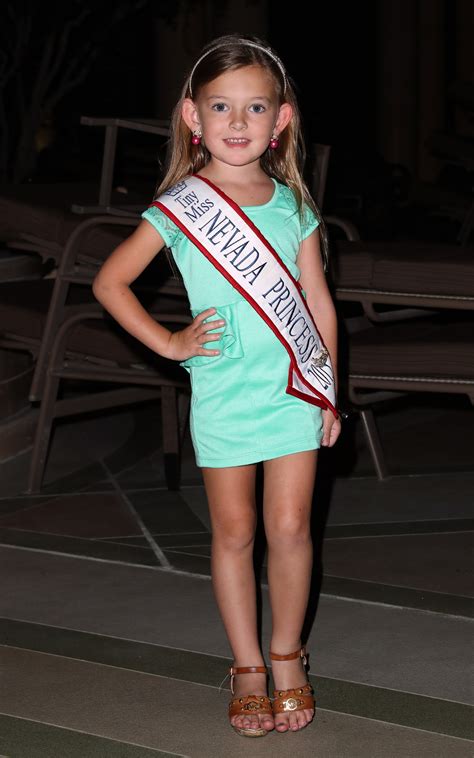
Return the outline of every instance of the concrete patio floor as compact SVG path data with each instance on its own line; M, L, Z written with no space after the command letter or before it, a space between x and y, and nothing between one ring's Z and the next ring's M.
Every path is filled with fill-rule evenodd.
M347 422L343 440L333 451L324 451L314 500L313 527L316 559L307 628L310 674L317 698L316 717L310 727L296 734L273 734L252 742L236 735L227 724L228 680L220 689L231 655L214 601L210 579L210 531L205 494L199 469L195 465L189 435L185 441L180 492L170 492L165 487L159 436L159 409L149 405L57 424L41 494L24 495L29 452L0 465L0 553L2 584L0 599L0 649L2 677L0 692L0 756L31 758L137 758L184 755L189 758L285 757L296 754L305 758L466 758L473 755L472 684L472 553L474 473L474 432L469 404L463 398L413 397L382 409L376 414L392 477L377 481L357 416ZM262 588L262 646L267 655L271 621L267 587L265 548L260 534L258 549Z

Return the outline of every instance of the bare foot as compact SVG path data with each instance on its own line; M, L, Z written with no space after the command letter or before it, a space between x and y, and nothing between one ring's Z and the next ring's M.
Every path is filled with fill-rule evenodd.
M286 661L282 661L272 660L272 672L275 685L275 690L284 690L288 689L299 688L308 683L306 674L301 657ZM309 724L314 716L314 708L297 711L278 713L275 717L275 727L278 732L295 731L303 728Z
M266 685L266 674L256 674L246 673L248 674L236 675L234 681L234 693L233 698L244 697L250 694L260 696L258 695L268 696ZM242 729L256 729L263 728L267 731L271 731L274 727L274 720L272 714L265 714L259 715L250 713L247 715L236 715L231 718L231 725Z

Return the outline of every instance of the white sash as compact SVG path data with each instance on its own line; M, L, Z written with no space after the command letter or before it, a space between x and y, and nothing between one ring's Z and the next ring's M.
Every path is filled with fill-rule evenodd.
M215 267L246 299L272 330L291 356L286 392L318 406L330 408L337 417L334 376L329 356L303 295L301 286L294 278L278 255L254 224L233 201L207 179L194 175L184 179L162 194L152 205L162 210L184 233Z

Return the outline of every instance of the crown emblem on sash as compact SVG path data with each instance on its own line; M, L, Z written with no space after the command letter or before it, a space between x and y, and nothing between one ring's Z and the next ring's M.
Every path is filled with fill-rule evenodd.
M180 181L182 182L179 182L164 193L166 195L173 197L177 196L182 190L186 188L187 185L185 181Z
M319 353L311 358L311 363L314 367L318 368L323 366L327 363L329 356L327 349L323 347Z

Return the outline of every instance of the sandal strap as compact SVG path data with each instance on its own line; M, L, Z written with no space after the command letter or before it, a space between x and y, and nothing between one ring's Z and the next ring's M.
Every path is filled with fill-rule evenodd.
M233 695L234 693L234 686L233 688L234 678L236 675L252 673L262 673L267 674L267 667L265 666L234 667L234 666L229 667L230 681L230 688Z
M300 648L292 653L285 655L281 655L274 653L271 650L269 654L271 660L284 661L295 659L299 657L306 659L306 654L305 645Z
M236 667L231 666L229 670L230 675L233 676L242 674L247 673L267 673L267 667L265 666Z
M268 696L258 695L248 695L233 699L229 703L229 716L230 718L236 715L240 715L265 714L272 715L272 706L270 698Z
M315 705L314 692L312 686L308 683L302 687L283 690L274 690L273 713L289 712L307 709L314 709Z

